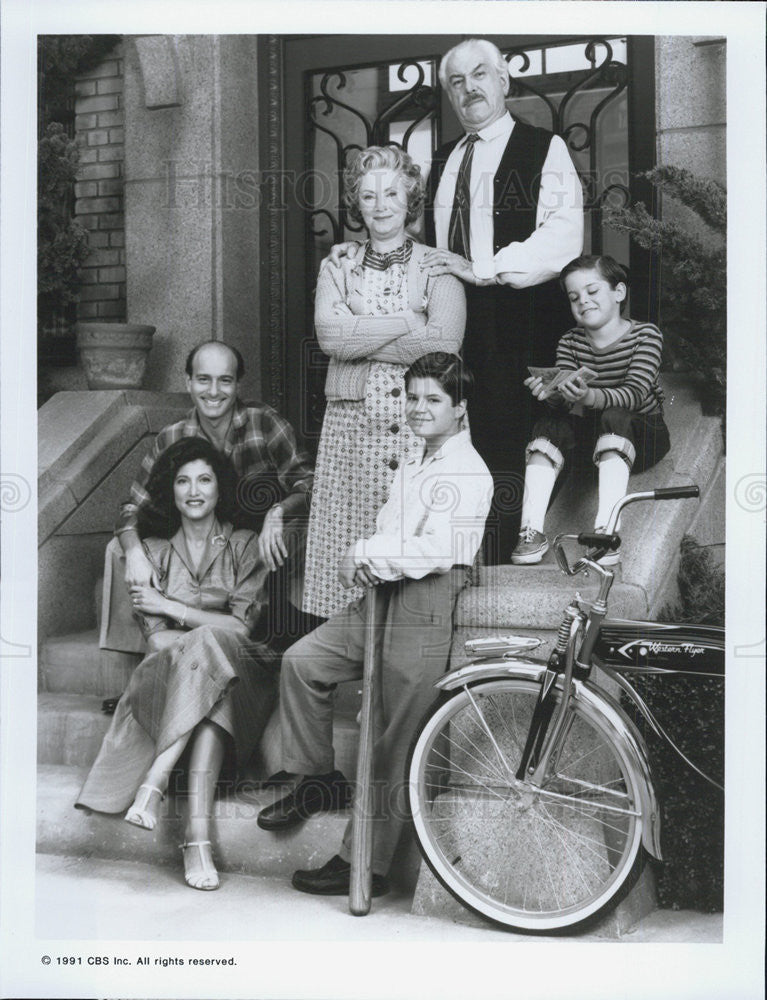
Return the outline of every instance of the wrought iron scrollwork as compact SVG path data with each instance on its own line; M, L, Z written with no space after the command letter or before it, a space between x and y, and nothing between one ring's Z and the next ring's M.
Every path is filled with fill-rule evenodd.
M530 94L540 99L549 111L552 130L567 140L572 149L579 152L594 146L593 139L597 120L603 109L617 97L627 86L628 78L626 65L615 59L612 44L605 38L590 39L585 45L584 58L595 67L575 82L564 95L558 106L544 93L521 77L512 75L512 60L518 58L522 60L521 66L515 68L518 73L525 73L530 69L531 63L528 53L522 49L507 50L505 54L511 78L509 95L513 97ZM568 108L574 96L600 84L614 87L592 112L589 123L577 122L565 123ZM578 144L570 137L580 128L584 136ZM605 50L603 60L597 64L597 52L600 45Z
M629 205L631 198L631 194L628 186L618 183L607 186L601 193L598 200L600 208L604 208L608 201L617 192L620 196L620 203L611 207L618 209L623 208Z
M338 217L326 209L310 210L310 226L313 236L324 236L328 229L314 229L314 220L321 214L326 216L332 228L334 242L341 241L345 229L358 233L364 228L350 219L343 200L344 182L344 170L350 153L374 144L381 145L390 143L389 133L392 122L407 112L415 114L403 136L401 146L406 150L415 128L425 120L435 115L437 108L437 95L434 87L425 84L424 67L417 61L404 61L399 65L397 76L402 82L406 81L408 69L415 68L417 76L413 85L386 108L372 121L363 112L336 96L347 87L347 77L341 69L325 73L319 84L320 93L308 101L309 119L314 128L328 135L334 143L338 186ZM329 118L337 109L347 112L363 127L365 139L364 146L357 142L344 142L339 134L321 120Z
M311 232L314 237L321 237L326 235L328 231L327 228L319 229L315 228L315 223L320 215L326 216L330 224L332 232L332 243L337 243L341 242L342 236L342 232L339 221L335 218L331 212L325 209L318 209L309 211L309 221Z
M313 113L317 102L324 101L326 108L322 115L329 116L336 108L340 108L350 113L362 123L366 131L366 143L370 145L371 137L371 126L366 116L356 108L342 101L336 96L331 96L328 89L331 81L335 76L339 79L335 90L343 90L346 86L346 77L343 71L336 70L325 74L320 83L321 96L314 98L310 106L310 114L315 125L319 126ZM321 129L336 138L334 134L325 128Z
M548 107L551 117L551 130L559 132L557 125L557 108L547 95L531 85L525 80L520 77L512 76L510 64L513 59L522 58L522 65L518 69L518 73L525 73L530 69L531 63L529 56L525 50L509 50L505 56L509 69L510 87L508 96L513 97L524 96L525 93L531 94L539 98Z
M608 39L599 37L586 41L583 52L585 59L593 68L578 74L578 78L567 90L557 106L548 96L522 78L512 76L510 90L512 96L531 94L540 99L547 108L551 121L551 129L562 137L573 152L581 153L588 151L589 162L588 169L580 172L584 191L585 206L592 210L592 252L600 252L602 247L602 210L609 195L617 190L627 191L626 185L612 184L600 193L597 157L598 149L596 138L600 118L606 107L615 101L628 84L628 70L625 64L615 59L613 47ZM587 121L578 120L567 122L568 113L576 97L601 87L610 87L609 91L593 108ZM513 60L518 58L522 60L521 66L515 68L520 74L530 70L531 63L528 53L520 49L508 51L505 56L510 67Z
M398 67L397 76L404 83L406 79L407 69L414 67L417 72L417 80L405 94L380 113L373 126L373 143L382 144L389 142L389 125L396 116L413 109L423 111L411 124L403 136L402 148L407 149L410 136L417 125L435 112L437 104L434 87L424 85L425 73L422 65L415 61L405 61Z

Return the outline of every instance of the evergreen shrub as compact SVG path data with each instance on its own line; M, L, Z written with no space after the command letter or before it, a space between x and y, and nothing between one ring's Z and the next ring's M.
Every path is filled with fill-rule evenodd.
M625 705L646 737L655 787L661 808L661 842L664 862L657 869L658 904L664 908L715 912L723 909L724 823L724 795L691 769L667 743L654 735L638 712ZM632 682L660 722L690 760L722 786L724 782L724 678L634 676ZM711 552L686 535L682 542L678 580L680 601L663 609L659 620L717 625L724 624L724 573L712 558Z
M642 202L622 208L605 208L605 221L611 228L625 232L640 246L657 254L659 265L660 303L660 326L679 358L692 373L699 385L704 413L723 415L726 398L726 232L727 220L725 187L713 180L699 177L687 170L671 166L659 166L641 175L652 183L658 196L668 196L689 209L698 220L691 228L674 220L654 218Z

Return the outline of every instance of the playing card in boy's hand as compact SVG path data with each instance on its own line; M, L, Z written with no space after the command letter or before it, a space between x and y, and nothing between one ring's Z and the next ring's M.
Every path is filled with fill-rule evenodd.
M555 367L545 368L529 366L528 370L531 376L541 378L548 394L558 390L563 383L574 378L579 378L587 384L597 377L597 373L585 366L581 367L576 371Z
M541 378L544 385L549 386L549 384L561 374L562 370L558 367L539 367L529 366L528 370L531 376L534 377Z

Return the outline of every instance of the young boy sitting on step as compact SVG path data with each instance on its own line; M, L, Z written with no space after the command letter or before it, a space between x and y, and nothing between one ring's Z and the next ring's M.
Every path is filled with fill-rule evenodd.
M628 290L628 272L610 256L581 256L570 262L560 273L560 283L568 296L576 325L559 340L555 363L563 373L573 372L552 391L545 375L533 374L524 381L536 399L549 402L552 412L535 423L526 452L525 487L519 541L510 558L513 564L538 564L548 548L543 522L556 480L563 469L588 465L592 459L598 470L598 508L594 522L596 531L604 530L614 504L626 494L629 474L650 468L666 455L671 444L663 416L663 394L658 382L663 339L657 326L621 316ZM602 564L616 564L620 554L612 551L601 559Z

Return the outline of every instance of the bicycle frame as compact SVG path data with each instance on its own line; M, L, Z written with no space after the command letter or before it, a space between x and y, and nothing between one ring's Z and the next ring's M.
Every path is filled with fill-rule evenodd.
M601 579L598 595L593 601L583 601L578 594L565 611L555 648L547 661L506 654L497 659L484 658L450 672L435 684L443 692L471 686L476 682L507 678L531 680L541 686L515 780L539 788L544 780L550 758L555 755L568 725L572 701L588 702L600 712L615 741L631 759L641 779L642 844L650 854L661 861L660 832L660 812L653 785L646 744L638 728L611 695L589 679L594 665L604 670L634 702L654 731L671 745L689 765L701 774L663 729L634 687L621 676L622 672L665 673L689 673L706 676L723 675L723 629L702 626L605 619L608 595L614 579L613 572L596 561L621 542L614 532L624 506L645 499L677 499L699 496L698 486L682 486L627 495L615 505L603 535L556 536L554 546L557 562L568 576L589 568ZM571 567L561 545L563 538L577 538L580 543L595 547ZM480 720L491 737L489 730L480 713Z

